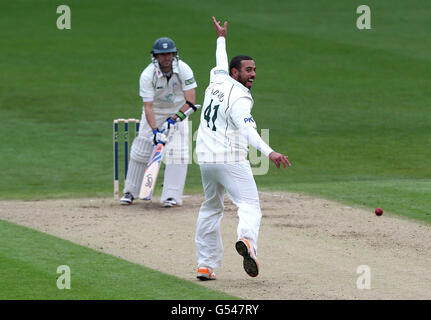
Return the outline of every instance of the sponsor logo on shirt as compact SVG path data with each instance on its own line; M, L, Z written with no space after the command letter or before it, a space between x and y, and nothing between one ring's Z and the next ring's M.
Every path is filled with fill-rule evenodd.
M214 75L221 74L228 74L227 71L223 70L214 70Z
M170 93L163 98L160 97L160 101L162 102L169 103L173 103L174 101L174 95L171 93Z
M255 122L253 118L254 117L250 117L248 118L244 118L244 123L254 123Z
M185 85L190 85L194 83L195 81L194 77L191 78L186 80L185 81Z

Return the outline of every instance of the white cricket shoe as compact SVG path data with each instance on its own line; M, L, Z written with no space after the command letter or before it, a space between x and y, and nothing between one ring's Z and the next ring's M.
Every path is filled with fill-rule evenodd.
M173 198L169 198L167 199L163 202L163 206L167 208L171 207L175 207L177 204L177 203Z
M126 193L125 193L123 197L120 200L120 204L123 205L130 205L132 204L134 199L133 195L129 192L128 192Z

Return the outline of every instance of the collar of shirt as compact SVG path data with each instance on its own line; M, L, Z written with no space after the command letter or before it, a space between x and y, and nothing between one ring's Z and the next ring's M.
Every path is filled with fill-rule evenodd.
M178 65L178 61L175 57L172 63L172 72L178 74L179 72ZM161 72L158 62L154 63L156 70L156 74L158 78L162 78L164 76L162 70Z
M230 76L229 77L229 78L232 82L237 84L239 88L243 90L243 91L251 96L251 91L241 83Z

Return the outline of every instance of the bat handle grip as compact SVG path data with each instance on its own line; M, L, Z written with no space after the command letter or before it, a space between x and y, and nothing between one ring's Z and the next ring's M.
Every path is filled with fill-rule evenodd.
M184 113L185 116L187 117L191 114L195 112L195 111L201 107L201 105L194 105L196 109L196 110L192 108L187 109Z

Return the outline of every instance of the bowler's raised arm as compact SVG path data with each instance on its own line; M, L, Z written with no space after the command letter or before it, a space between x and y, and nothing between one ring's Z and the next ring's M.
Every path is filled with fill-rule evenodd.
M226 37L227 29L228 22L226 21L225 20L224 25L222 28L220 24L222 22L215 20L217 19L213 16L212 18L216 32L217 36L220 37Z

